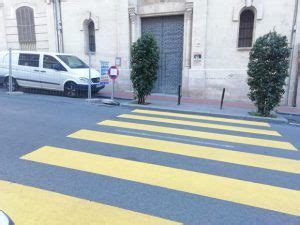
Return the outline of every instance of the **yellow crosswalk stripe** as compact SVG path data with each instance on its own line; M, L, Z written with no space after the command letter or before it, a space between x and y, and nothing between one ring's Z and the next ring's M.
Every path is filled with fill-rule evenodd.
M11 183L4 181L0 181L0 206L14 221L16 225L82 225L86 224L93 225L157 225L178 225L182 223L175 222L139 213L111 206L85 200L52 192L39 189L27 186Z
M130 136L87 130L81 130L68 136L68 137L73 138L110 144L114 144L122 146L132 147L149 150L169 153L187 156L212 160L248 166L280 171L291 173L300 174L300 161L298 160L287 159L256 154L240 152L217 148L187 144L154 139Z
M162 118L145 116L132 115L126 114L125 114L117 116L120 118L130 119L147 121L165 123L181 125L184 125L197 127L210 128L214 129L232 131L249 133L254 134L258 134L276 136L281 136L278 132L270 130L258 129L249 128L233 126L214 124L213 124L198 122L183 120L179 120Z
M172 117L176 117L180 118L205 120L210 121L221 122L237 124L251 125L256 126L270 127L269 123L253 121L237 119L233 119L217 117L208 116L198 115L187 114L168 112L164 111L144 110L137 109L132 111L135 113L145 114L154 115L167 116Z
M300 191L240 180L178 169L162 166L110 157L46 146L26 155L21 159L42 163L98 174L161 187L194 194L237 203L293 215L300 216Z
M296 151L297 149L291 144L287 142L278 141L255 138L246 137L231 135L214 133L197 131L191 130L174 128L161 126L148 125L144 124L124 122L118 121L106 120L97 124L99 125L108 126L121 128L132 129L168 134L179 135L183 136L199 138L220 141L235 143L251 145L265 147Z

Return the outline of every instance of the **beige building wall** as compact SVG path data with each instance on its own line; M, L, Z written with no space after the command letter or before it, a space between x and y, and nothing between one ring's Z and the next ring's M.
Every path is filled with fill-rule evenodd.
M0 0L0 50L7 49L7 44L5 28L4 19L5 18L4 15L4 4L3 0Z
M300 107L300 77L298 74L298 89L297 94L296 105L299 109Z
M131 25L133 32L131 35L133 41L140 36L140 18L148 16L174 15L181 14L185 15L184 49L184 53L182 78L183 92L185 96L207 99L220 99L223 88L226 88L226 100L243 101L248 102L247 67L250 49L244 48L240 50L237 46L238 40L239 18L240 12L246 7L253 7L256 12L256 17L254 35L254 39L271 31L275 30L279 33L287 36L290 41L292 30L295 1L287 0L276 1L272 0L225 0L216 0L212 1L206 0L168 0L164 1L154 0L132 0L129 4L132 24ZM202 55L202 61L194 60L194 55Z
M297 97L296 104L298 105L296 105L299 109L300 107L300 76L298 76L298 88Z
M34 9L34 14L36 37L36 50L41 51L45 51L54 50L54 36L53 19L53 13L52 6L49 1L33 0L28 1L20 0L0 0L0 28L2 28L0 34L0 39L5 34L6 44L4 45L0 45L0 50L7 50L7 48L20 49L18 37L17 23L16 18L16 9L22 6L28 6Z
M246 73L249 56L249 49L241 49L237 48L239 23L239 14L244 7L254 7L256 11L256 21L254 33L254 39L274 29L280 33L287 36L290 40L292 26L295 1L286 0L279 1L269 0L260 1L258 0L251 1L239 0L228 0L224 1L220 0L211 1L203 0L195 1L194 7L193 34L193 45L192 53L199 52L203 54L203 59L201 63L192 63L192 67L189 73L189 95L209 99L218 99L221 95L222 89L226 87L226 98L244 101L249 101L247 97L248 88L247 83L247 73Z
M300 66L300 14L300 4L298 4L297 10L294 17L294 24L295 22L294 28L293 37L291 41L293 49L291 52L292 56L291 64L290 66L291 74L288 80L287 81L289 87L287 90L286 97L286 103L290 106L295 106L295 103L299 108L300 106L299 102L300 100L300 93L298 82L299 82ZM295 96L299 96L295 98Z
M117 91L132 91L130 79L130 45L141 36L141 18L146 17L173 15L184 15L184 34L182 72L182 82L183 94L187 96L205 99L220 99L223 88L226 88L226 100L248 102L247 69L250 49L237 49L239 22L239 15L243 8L248 7L254 8L256 12L254 39L274 29L281 34L286 35L292 44L291 36L293 29L293 23L295 4L295 0L163 0L61 0L62 23L64 46L65 52L75 54L88 62L88 56L86 52L86 32L84 22L89 19L94 20L96 32L96 53L91 56L91 62L94 68L99 69L100 61L109 61L111 65L115 64L116 57L121 57L122 61L119 78L117 82ZM37 42L37 50L44 51L56 51L57 47L56 30L52 0L0 0L0 50L5 50L10 47L14 49L19 49L15 10L19 7L25 5L33 8L35 17ZM292 71L292 77L287 82L295 81L298 73L298 51L295 49ZM291 85L282 103L288 103L293 90ZM300 36L298 32L295 38L296 44L300 44ZM201 60L195 60L194 55L201 56ZM298 17L298 28L300 24L300 18Z
M129 65L130 63L129 23L128 4L128 0L110 1L85 0L83 5L81 0L64 0L61 5L65 52L74 54L82 58L86 62L88 62L88 56L85 45L86 42L84 21L91 19L95 22L96 53L91 55L91 62L93 67L99 71L100 61L106 61L110 62L110 65L114 65L116 57L121 57L122 61L119 78L117 82L117 91L130 91ZM110 87L105 88L109 89Z

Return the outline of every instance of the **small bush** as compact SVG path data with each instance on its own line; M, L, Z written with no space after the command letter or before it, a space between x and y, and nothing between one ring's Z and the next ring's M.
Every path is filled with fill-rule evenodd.
M274 108L279 105L281 99L284 93L284 89L285 81L288 76L289 57L290 53L286 36L279 35L277 32L273 31L257 39L250 53L250 60L248 66L248 84L250 88L249 98L255 103L259 115L267 117Z
M145 104L146 97L150 95L152 90L154 87L155 82L157 78L157 74L159 58L159 52L157 44L155 39L152 34L145 34L133 44L132 49L131 63L132 69L130 78L132 82L135 94L138 99L138 104Z

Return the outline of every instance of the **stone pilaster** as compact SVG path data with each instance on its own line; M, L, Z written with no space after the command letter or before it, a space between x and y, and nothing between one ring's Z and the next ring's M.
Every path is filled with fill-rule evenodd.
M187 2L186 4L186 8L184 16L185 18L185 28L186 26L185 33L185 42L186 40L185 47L185 67L191 67L191 50L192 34L192 30L193 12L193 3L191 2Z
M136 31L136 24L137 20L136 9L135 7L132 7L128 9L129 16L130 22L131 38L130 36L131 42L132 43L134 43L135 42L137 38Z

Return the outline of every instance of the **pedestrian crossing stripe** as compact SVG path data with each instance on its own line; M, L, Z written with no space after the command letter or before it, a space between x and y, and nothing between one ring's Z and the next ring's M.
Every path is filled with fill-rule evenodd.
M246 137L231 135L214 133L206 132L191 130L175 128L160 126L158 126L143 124L126 122L109 120L105 120L105 121L98 123L98 125L114 127L120 128L131 129L160 133L191 137L205 139L220 141L240 144L244 144L257 146L288 150L296 151L297 149L291 144L287 142L263 139Z
M249 128L243 127L232 126L216 124L213 124L198 122L183 120L179 120L163 118L144 116L124 114L118 116L119 118L130 119L148 121L154 122L165 123L173 124L190 126L215 129L231 131L249 133L254 134L258 134L276 136L281 136L278 132L270 130L258 129Z
M5 211L14 221L18 225L82 225L86 224L93 225L164 225L177 225L182 224L176 222L131 211L107 205L52 192L18 184L11 183L4 181L0 181L0 203L1 209Z
M240 165L260 168L279 171L297 174L300 174L300 160L295 160L282 158L262 155L228 150L219 148L215 148L203 146L180 143L154 139L109 133L89 130L81 130L68 136L69 137L78 139L104 143L149 150L193 157L212 160Z
M152 115L156 115L165 116L182 118L189 119L196 119L210 121L220 122L238 124L248 125L257 126L270 127L270 124L263 122L251 121L247 120L235 119L224 118L220 117L206 116L202 115L186 114L170 112L163 111L145 110L138 109L131 111L134 113L145 114Z
M77 170L131 181L193 194L245 205L270 210L297 216L300 216L300 191L235 179L173 168L128 160L98 155L59 148L45 146L21 158L25 160Z

